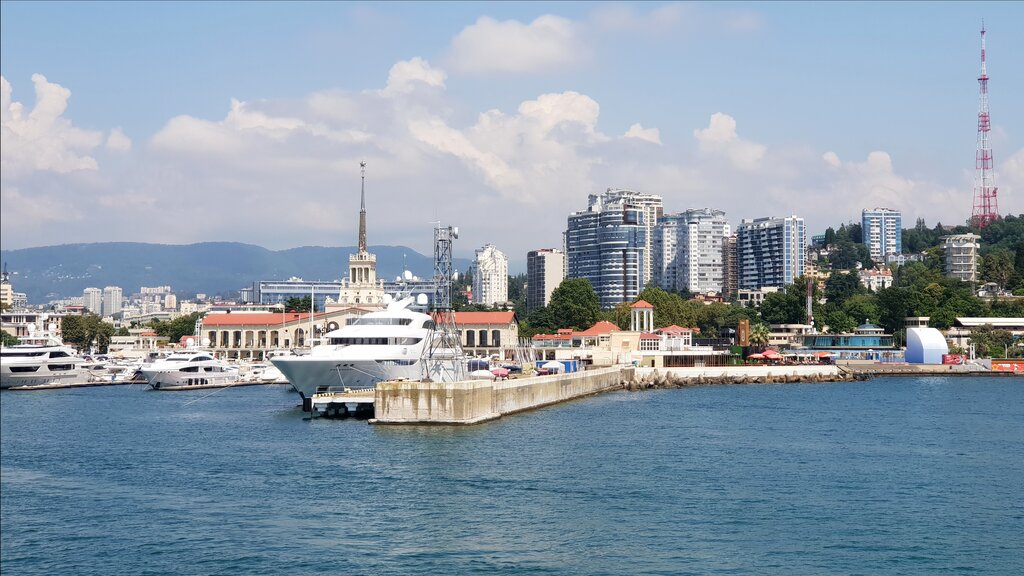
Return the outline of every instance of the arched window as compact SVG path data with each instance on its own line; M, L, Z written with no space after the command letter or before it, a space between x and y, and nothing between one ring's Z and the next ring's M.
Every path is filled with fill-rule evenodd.
M496 347L501 347L501 341L500 330L492 330L491 335L491 346Z
M487 330L479 330L478 338L480 347L487 347Z
M469 329L466 333L466 347L475 347L475 332Z

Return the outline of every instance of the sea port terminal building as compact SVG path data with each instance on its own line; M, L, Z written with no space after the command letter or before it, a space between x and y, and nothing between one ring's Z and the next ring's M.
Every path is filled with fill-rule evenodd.
M352 306L341 308L333 308L330 312L306 313L268 311L248 312L209 312L202 320L201 332L204 345L219 358L264 360L271 351L308 348L315 340L365 314L380 309L379 307ZM493 357L510 360L518 343L518 321L513 311L456 312L456 323L464 351L468 356Z

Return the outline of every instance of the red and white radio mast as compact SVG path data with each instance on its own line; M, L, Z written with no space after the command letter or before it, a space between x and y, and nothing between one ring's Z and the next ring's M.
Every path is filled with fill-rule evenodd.
M976 171L974 187L974 203L971 221L971 225L979 229L983 229L993 221L999 218L998 208L997 189L993 167L993 156L989 141L990 121L988 98L988 78L986 70L985 30L983 22L981 32L981 74L978 79L980 87L980 101L979 105L976 162Z

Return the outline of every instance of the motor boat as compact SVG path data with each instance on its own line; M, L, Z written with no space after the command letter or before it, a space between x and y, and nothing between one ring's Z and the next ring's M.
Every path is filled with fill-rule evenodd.
M21 337L21 344L0 348L0 388L78 383L87 382L90 377L90 371L85 367L86 361L79 357L74 349L66 345L59 339L49 334L38 336Z
M173 354L142 366L141 373L153 389L169 388L204 387L230 386L240 381L239 370L225 361L215 358L210 352L193 350Z
M371 388L378 382L389 380L415 380L430 378L436 381L450 380L462 371L450 369L461 362L461 351L457 345L440 346L440 332L435 330L435 321L430 315L408 309L415 299L408 297L390 302L385 310L367 313L343 327L325 334L324 343L314 346L309 354L298 356L280 356L269 359L303 398L311 398L314 394ZM433 341L436 353L428 362L424 362L424 350Z

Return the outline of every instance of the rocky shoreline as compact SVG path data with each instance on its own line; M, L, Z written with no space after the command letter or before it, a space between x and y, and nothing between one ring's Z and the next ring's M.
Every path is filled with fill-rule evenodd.
M728 384L759 384L794 383L846 382L860 380L867 380L869 376L862 374L856 374L847 370L841 370L836 374L796 374L798 373L755 375L744 374L709 376L704 375L692 376L683 376L677 375L670 371L663 373L655 370L649 374L639 378L635 376L622 382L623 388L632 391L650 389L665 389Z

